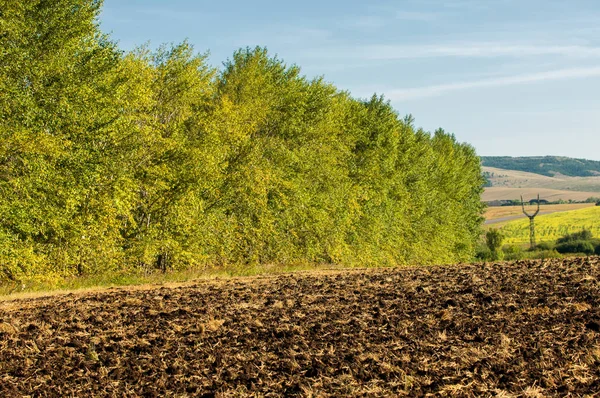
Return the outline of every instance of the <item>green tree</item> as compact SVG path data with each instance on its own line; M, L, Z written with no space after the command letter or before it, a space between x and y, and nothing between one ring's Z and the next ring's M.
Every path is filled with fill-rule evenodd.
M111 255L115 251L110 249L118 239L117 210L112 202L113 166L106 153L114 149L116 129L121 111L116 93L121 83L118 68L120 53L112 42L98 30L96 19L101 5L99 1L78 0L34 1L25 2L3 1L0 5L2 16L0 20L0 77L2 97L0 109L3 116L0 122L0 188L2 195L0 202L0 249L4 271L10 279L33 273L48 279L57 274L83 272L89 262L96 267L113 265L118 259ZM104 249L102 256L95 249Z
M299 67L286 65L276 58L270 58L264 48L239 50L226 65L218 80L212 127L217 131L226 155L221 164L221 184L215 192L218 196L207 197L212 212L221 214L226 231L220 230L221 247L226 248L230 261L259 262L308 259L312 261L339 261L344 244L343 218L347 212L344 185L349 186L340 154L345 150L337 135L342 133L336 125L335 114L338 110L335 89L320 79L309 81L300 75Z
M476 152L441 129L432 134L416 128L411 115L401 119L388 101L378 95L359 101L320 78L307 79L296 65L288 65L259 47L238 50L219 72L206 65L206 54L197 54L188 42L152 50L144 47L125 55L97 27L101 0L35 0L27 2L0 1L0 280L47 279L102 272L132 272L238 264L314 262L371 265L423 264L464 261L472 257L480 231L482 207L479 196L484 182Z
M133 139L133 145L129 150L129 158L124 165L131 178L129 189L135 194L130 199L131 207L129 220L123 228L123 236L126 242L127 255L140 266L165 270L171 264L195 262L189 248L197 218L201 217L199 198L194 192L210 184L212 163L205 153L214 149L205 147L203 133L197 126L206 116L206 109L213 94L213 82L214 70L205 64L206 55L197 55L188 42L168 47L163 45L155 53L143 48L131 54L123 61L130 74L129 90L137 95L132 100L128 130Z
M490 251L492 256L492 260L501 260L503 256L503 253L501 249L504 238L503 233L498 229L492 228L487 231L485 236L486 240L486 244Z

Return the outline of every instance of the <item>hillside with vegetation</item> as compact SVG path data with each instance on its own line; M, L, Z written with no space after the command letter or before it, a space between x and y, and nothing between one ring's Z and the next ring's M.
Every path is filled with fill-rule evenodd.
M545 176L552 177L559 175L575 177L583 177L600 176L600 161L554 156L532 157L513 157L505 156L495 157L485 156L481 157L483 166L509 170L514 170L538 174Z
M566 202L573 201L582 202L587 200L595 202L600 199L600 176L594 168L597 162L593 161L575 159L551 157L538 158L482 157L482 165L483 175L486 181L485 190L482 199L486 202L518 200L522 196L527 200L535 199L539 193L541 199L551 202ZM552 168L560 171L556 173L540 169L538 159L556 159L555 163L543 163L544 167L555 164ZM582 168L578 169L572 164L579 164ZM491 159L499 159L498 163L489 160ZM491 166L491 164L498 164L498 166ZM520 164L515 160L521 160ZM507 169L514 166L514 169ZM528 170L521 170L519 167Z
M480 233L482 180L480 162L473 148L440 129L432 134L415 127L412 117L402 118L382 96L359 100L321 78L306 78L297 65L288 65L261 47L240 49L217 70L209 65L205 54L197 53L188 42L152 50L146 47L124 54L98 26L101 2L89 0L3 2L0 24L0 145L0 281L53 281L66 277L222 267L230 265L320 263L352 265L429 264L471 260Z

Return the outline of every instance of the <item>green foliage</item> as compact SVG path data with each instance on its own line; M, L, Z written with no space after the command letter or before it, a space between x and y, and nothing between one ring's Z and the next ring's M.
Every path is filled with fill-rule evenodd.
M551 258L562 258L563 256L554 249L550 250L542 250L533 252L529 252L529 257L525 257L528 258L538 258L542 259Z
M481 242L476 246L475 252L475 256L474 257L476 260L488 262L486 261L492 261L492 253L488 246L485 243Z
M491 228L486 232L485 237L486 244L489 249L493 260L499 260L503 259L503 251L501 250L502 244L504 237L502 233L499 229Z
M556 245L556 251L562 254L571 253L581 253L589 255L594 253L595 249L591 241L575 240L573 241L569 241L562 243Z
M507 245L502 248L502 251L504 255L504 260L516 260L524 258L524 250L521 246L515 245Z
M220 72L208 67L205 54L198 55L187 41L153 51L143 47L125 55L97 28L101 2L92 0L27 1L21 2L0 1L0 115L0 281L38 280L48 283L73 276L136 275L171 269L183 270L238 265L250 269L258 264L338 263L348 265L386 265L467 261L473 256L480 233L483 205L479 199L484 182L479 160L473 148L440 129L433 134L414 128L412 117L400 118L389 102L376 95L367 100L356 100L320 78L310 80L300 74L300 68L270 56L263 47L237 50Z
M516 245L508 245L504 247L503 246L504 260L509 261L531 259L559 258L563 256L552 248L548 249L546 245L540 244L542 245L537 245L535 250L525 250L522 246Z
M543 251L554 250L555 246L556 245L552 242L545 241L537 243L534 249L535 250L539 251Z
M119 263L119 213L114 204L119 166L110 155L117 152L119 138L111 127L120 121L123 104L118 95L122 77L119 72L120 52L98 31L95 19L99 11L100 1L65 0L58 3L45 1L9 2L1 7L3 14L0 38L0 82L3 95L0 126L0 189L2 193L0 205L0 229L4 244L1 264L19 263L8 273L25 277L40 275L50 278L52 274L65 275L84 272L89 267L103 270ZM14 258L10 252L23 253Z
M557 239L556 243L557 245L574 241L587 241L593 238L593 235L591 231L587 229L583 229L580 231L574 232L563 236L558 239Z
M563 254L568 253L580 253L589 255L594 253L596 248L600 246L600 239L594 239L591 231L587 229L583 229L583 230L561 236L556 242L556 249L558 252Z

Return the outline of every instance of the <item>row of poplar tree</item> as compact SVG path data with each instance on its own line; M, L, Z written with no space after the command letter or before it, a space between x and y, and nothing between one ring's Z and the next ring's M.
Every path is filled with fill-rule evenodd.
M321 78L310 79L261 48L239 50L219 69L214 68L187 43L124 53L97 26L101 0L0 0L0 281L59 277L105 272L268 263L284 264L301 262L379 265L469 261L480 233L482 183L480 161L472 148L440 130L430 134L414 127L411 117L402 119L384 98L356 99Z

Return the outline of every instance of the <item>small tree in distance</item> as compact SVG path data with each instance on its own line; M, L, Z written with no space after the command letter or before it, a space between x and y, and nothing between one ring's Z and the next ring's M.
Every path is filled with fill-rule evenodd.
M503 253L501 249L502 243L504 239L504 236L500 230L495 228L492 228L486 232L485 240L486 238L486 244L490 251L492 256L493 261L501 260L503 257Z

